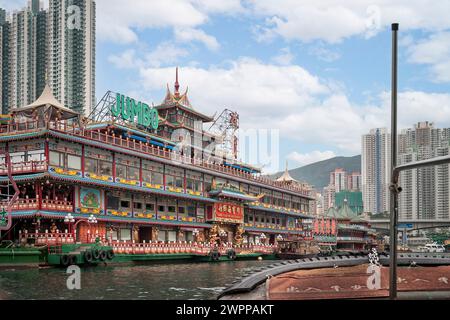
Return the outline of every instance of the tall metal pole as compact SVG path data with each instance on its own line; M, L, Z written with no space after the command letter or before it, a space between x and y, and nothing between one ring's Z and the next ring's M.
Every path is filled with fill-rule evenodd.
M389 291L390 295L390 299L395 299L397 296L397 249L398 215L398 195L397 180L394 175L394 170L397 165L397 32L399 27L399 23L392 23L392 72L391 105L391 174L390 197L390 286Z

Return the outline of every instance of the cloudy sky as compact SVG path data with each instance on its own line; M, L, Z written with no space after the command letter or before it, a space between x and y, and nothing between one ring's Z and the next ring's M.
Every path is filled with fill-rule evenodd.
M125 93L140 100L157 103L162 101L167 83L173 86L175 67L180 65L180 80L182 91L188 86L191 102L198 111L211 115L225 108L239 111L242 128L280 129L280 160L289 159L291 168L338 155L359 155L361 135L376 127L389 126L390 90L391 22L400 22L399 73L399 127L409 127L418 121L434 121L437 127L450 126L450 1L404 0L393 1L379 0L348 0L344 1L324 0L166 0L162 1L142 0L97 0L97 96L99 100L107 90ZM9 9L23 6L24 0L1 0L0 5Z

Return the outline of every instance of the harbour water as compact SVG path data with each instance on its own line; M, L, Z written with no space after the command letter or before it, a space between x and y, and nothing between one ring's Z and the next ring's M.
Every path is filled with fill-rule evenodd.
M213 299L225 288L238 278L261 267L274 263L274 261L259 261L254 260L217 263L149 263L137 265L133 264L108 266L100 266L81 269L81 290L68 290L66 283L68 276L65 269L59 268L33 269L23 269L7 268L0 271L0 299L21 299L80 300L151 300L158 299L165 300L188 299L198 300Z

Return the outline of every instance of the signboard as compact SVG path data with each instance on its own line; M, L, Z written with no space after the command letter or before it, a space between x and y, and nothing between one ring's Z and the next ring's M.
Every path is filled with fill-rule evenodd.
M216 221L236 223L243 223L244 214L244 210L242 205L239 205L231 203L215 203L214 206L214 220Z
M0 212L0 227L4 227L7 226L8 222L7 217L7 213L3 208Z
M81 213L88 214L92 213L95 214L100 214L101 210L101 199L100 190L81 187L80 190L80 209Z
M159 118L157 110L153 108L150 108L148 104L138 101L118 93L116 95L116 103L111 106L111 110L112 116L117 117L121 117L125 121L137 124L145 127L149 127L153 129L157 129L159 124Z
M413 228L413 224L411 223L402 223L398 225L398 229L411 229Z

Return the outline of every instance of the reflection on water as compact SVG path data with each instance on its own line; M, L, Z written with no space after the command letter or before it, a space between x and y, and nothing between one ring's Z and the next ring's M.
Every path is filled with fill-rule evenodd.
M143 299L214 299L222 290L230 285L235 279L261 267L271 264L274 261L237 261L233 262L213 263L152 263L133 265L101 266L82 269L81 280L81 290L68 290L66 286L67 275L64 269L3 269L0 275L0 299L57 299Z

